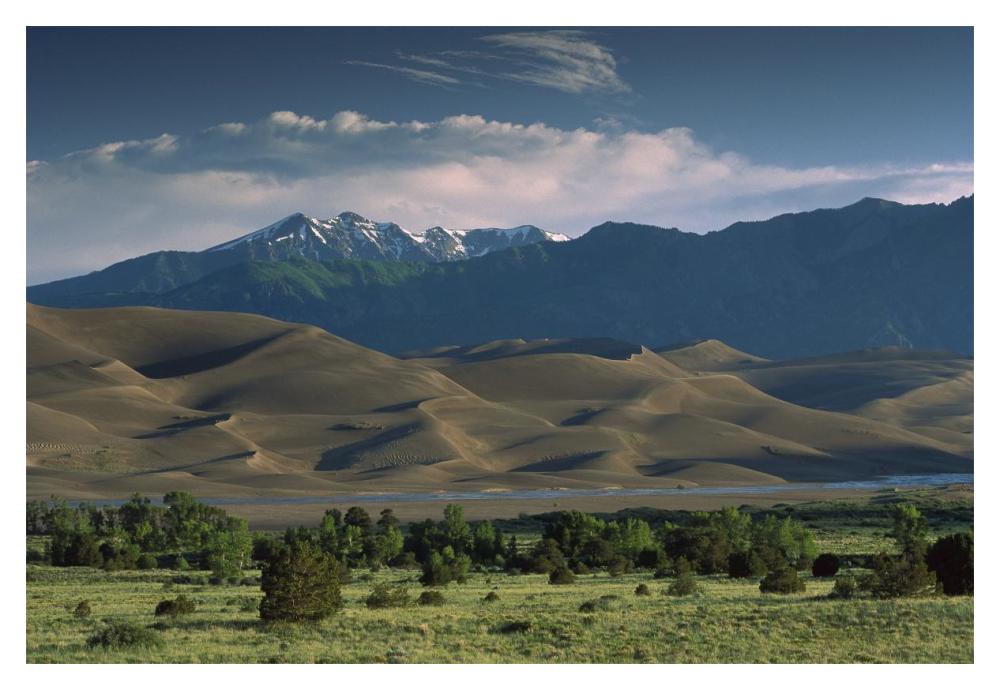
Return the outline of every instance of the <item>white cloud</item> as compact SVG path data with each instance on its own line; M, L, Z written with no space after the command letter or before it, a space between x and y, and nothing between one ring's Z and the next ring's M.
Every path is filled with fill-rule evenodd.
M75 274L156 249L201 249L298 211L325 217L347 209L419 230L437 224L459 227L532 223L574 236L607 219L628 220L697 231L718 229L733 221L763 218L781 212L847 204L863 196L881 196L907 202L947 201L972 191L972 163L932 161L920 166L782 167L758 164L733 152L716 152L683 127L648 133L616 128L563 130L545 125L490 121L479 115L458 115L431 122L376 121L358 112L343 111L326 120L278 111L256 123L225 123L188 137L166 135L143 141L112 142L54 160L28 162L28 269L31 283Z

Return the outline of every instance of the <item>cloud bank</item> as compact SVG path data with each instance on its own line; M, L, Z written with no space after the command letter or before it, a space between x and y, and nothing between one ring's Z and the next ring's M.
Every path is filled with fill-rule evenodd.
M53 160L28 162L28 277L31 284L97 269L119 260L159 249L202 249L264 225L297 210L325 218L347 209L416 230L438 224L455 227L530 223L574 236L607 219L628 220L696 231L717 230L734 221L766 218L781 212L843 205L869 195L905 202L945 202L973 191L972 162L929 162L919 165L826 166L795 168L758 164L734 152L714 151L684 127L652 132L600 127L565 130L546 125L490 121L478 115L459 115L429 122L378 121L348 110L323 120L283 110L254 123L223 123L192 136L166 134L150 139L108 143Z

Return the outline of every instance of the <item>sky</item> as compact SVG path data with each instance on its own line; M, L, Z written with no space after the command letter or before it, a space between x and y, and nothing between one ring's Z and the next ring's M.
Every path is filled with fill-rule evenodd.
M575 237L605 220L629 220L702 233L784 212L845 205L869 195L910 203L946 202L973 192L973 37L971 28L604 28L490 28L28 29L27 46L28 283L32 284L87 272L156 249L199 250L263 226L296 211L325 219L346 210L415 230L433 227L511 226L528 223Z

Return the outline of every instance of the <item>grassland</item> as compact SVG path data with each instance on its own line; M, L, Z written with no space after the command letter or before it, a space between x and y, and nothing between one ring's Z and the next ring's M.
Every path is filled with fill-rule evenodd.
M386 580L406 584L415 596L420 589L415 572L360 573L343 591L345 607L339 615L323 623L307 625L266 625L251 611L243 611L243 602L261 596L254 587L164 585L171 572L122 573L29 566L27 661L47 663L165 662L184 663L497 663L569 662L619 663L967 663L972 662L973 600L969 597L890 601L825 599L833 581L809 577L806 593L798 596L760 595L756 581L701 576L702 595L674 598L662 593L670 581L652 581L648 574L583 576L574 585L550 586L543 575L473 574L465 584L447 586L445 606L368 610L363 603L375 581ZM85 641L108 617L153 626L156 602L184 592L198 601L197 613L161 625L162 645L150 650L103 651L88 648ZM577 610L584 601L614 594L608 610L589 614ZM94 615L87 620L74 617L72 610L80 599L90 600ZM499 632L504 623L530 621L530 631L510 634ZM639 597L632 593L639 582L648 582L653 596ZM488 591L496 591L501 599L489 604L482 600Z
M264 624L252 607L262 594L256 586L173 584L176 573L164 570L119 572L27 565L27 661L43 663L167 662L234 663L570 663L971 663L973 659L973 597L938 597L884 601L870 599L834 600L827 598L833 579L806 577L807 591L794 596L761 595L756 580L734 580L721 576L699 576L702 594L677 598L663 594L671 580L654 580L648 571L612 576L604 572L579 577L573 585L549 586L545 575L509 575L497 572L476 572L464 583L444 587L445 606L369 610L363 602L378 581L406 586L414 598L421 592L417 571L355 571L353 581L343 587L344 609L323 623L303 625ZM918 504L929 516L933 534L971 527L971 491L935 489L885 495L883 501L831 502L794 506L793 515L812 524L820 548L844 555L869 554L888 548L886 506L903 499ZM157 626L162 642L157 648L110 651L88 648L85 640L108 619L125 620L144 626ZM196 613L166 622L152 616L157 602L184 593L199 602ZM523 543L531 539L531 518L510 523ZM93 612L90 618L76 618L72 611L80 600L89 600ZM580 612L581 603L608 597L595 613ZM502 628L513 621L531 624L526 632L504 633ZM645 582L653 595L635 596L635 586ZM482 601L490 590L500 595L495 603ZM29 539L29 551L39 551L40 539Z

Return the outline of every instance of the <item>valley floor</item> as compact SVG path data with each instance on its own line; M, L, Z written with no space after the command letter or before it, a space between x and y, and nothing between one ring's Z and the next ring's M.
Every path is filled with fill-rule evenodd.
M46 663L193 663L757 663L971 663L973 659L973 597L955 597L892 601L826 599L833 579L807 578L807 592L797 596L761 595L756 580L731 580L723 576L700 577L702 595L677 598L663 595L670 580L652 580L649 574L583 576L573 585L549 586L544 575L473 574L467 583L445 587L446 605L369 611L363 602L375 582L385 580L406 585L413 596L420 592L417 571L382 571L375 574L361 573L343 589L345 608L338 616L316 625L264 625L254 613L239 610L244 599L260 597L256 587L165 585L171 574L165 571L117 573L29 566L27 662ZM157 602L184 592L198 601L198 612L164 625L161 647L148 651L103 652L89 649L85 643L105 616L150 625ZM618 595L616 610L580 613L581 603L607 595ZM94 612L91 619L76 619L71 610L81 598L90 600ZM512 621L529 621L531 630L505 635L499 628ZM641 581L650 585L652 596L634 596L634 589ZM501 600L487 604L482 599L488 591L497 591Z

